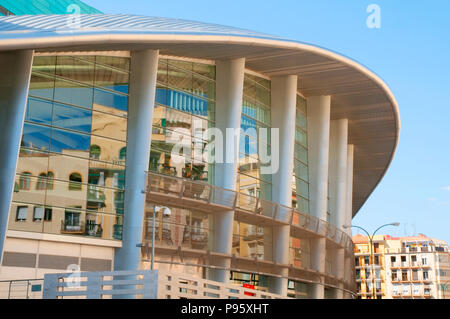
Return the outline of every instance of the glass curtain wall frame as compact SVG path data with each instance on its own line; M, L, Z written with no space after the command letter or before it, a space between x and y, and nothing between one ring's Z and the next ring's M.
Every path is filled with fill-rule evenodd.
M152 140L149 170L157 173L200 181L214 184L214 165L207 154L207 146L210 140L205 131L215 126L215 65L168 58L161 58L159 62L155 106L152 127Z
M60 55L48 56L38 55L34 59L29 94L17 171L17 182L11 207L11 216L15 216L18 207L27 207L27 217L19 221L10 218L9 229L35 232L83 236L121 240L126 159L123 155L127 139L128 90L130 58L98 55L82 56ZM19 186L25 173L31 173L26 190Z
M272 200L272 178L270 174L261 174L261 167L269 163L263 164L261 160L262 151L267 155L271 155L271 134L270 136L271 122L270 108L271 100L271 84L270 80L246 72L244 78L243 103L241 121L241 129L239 151L239 164L237 184L237 191L250 196L268 200ZM260 138L265 134L265 141Z
M302 212L309 214L309 183L308 160L308 150L307 127L307 113L306 100L298 94L297 97L296 120L294 155L294 169L292 193L293 191L292 207L301 211Z

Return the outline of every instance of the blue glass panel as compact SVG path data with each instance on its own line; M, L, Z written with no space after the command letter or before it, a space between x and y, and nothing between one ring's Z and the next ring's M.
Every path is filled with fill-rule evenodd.
M56 129L52 129L51 141L51 145L50 150L53 152L63 153L64 150L77 151L81 151L82 153L73 155L85 156L88 157L90 148L90 136L88 135L77 133Z
M168 91L170 90L163 88L157 88L156 91L156 95L155 100L157 104L160 104L168 106Z
M57 101L80 106L88 108L92 108L93 92L93 88L81 86L76 84L71 83L62 81L57 81L55 87L56 85L54 99Z
M257 158L258 152L257 141L245 135L241 134L240 137L240 145L239 143L240 152L246 155L252 155Z
M33 73L31 77L29 92L29 95L48 99L53 99L54 87L54 78L41 76L34 73Z
M55 104L53 112L53 125L58 127L76 130L88 133L91 133L92 112L88 110L81 109L76 107L59 104Z
M189 93L174 90L163 88L158 88L156 91L156 103L169 106L175 109L179 110L195 115L204 117L208 117L208 101L199 96L189 94Z
M21 146L31 148L42 150L49 150L50 132L50 128L43 126L26 123L25 122L23 130L22 142Z
M32 98L28 98L28 105L25 120L50 125L52 116L52 102L45 101Z
M241 118L241 128L242 130L251 132L254 128L255 132L256 132L257 127L256 120L248 118L249 117L243 116ZM253 137L256 138L256 134L254 135L252 134Z
M129 92L129 86L127 85L113 85L115 86L105 87L107 88L114 91L120 92L126 94L130 93Z
M94 103L97 104L108 107L114 108L119 110L126 111L128 110L128 96L127 96L116 94L98 89L95 89L94 96Z

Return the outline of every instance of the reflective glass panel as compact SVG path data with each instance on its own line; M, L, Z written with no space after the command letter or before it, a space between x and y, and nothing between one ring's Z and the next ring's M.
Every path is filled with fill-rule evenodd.
M53 105L52 102L33 98L29 98L27 107L25 120L27 121L44 124L51 125L52 117L52 109Z
M72 106L61 104L55 103L53 109L53 126L73 130L89 133L91 132L92 111Z

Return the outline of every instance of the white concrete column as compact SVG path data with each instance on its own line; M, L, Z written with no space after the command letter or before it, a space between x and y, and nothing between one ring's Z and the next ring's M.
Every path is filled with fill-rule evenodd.
M330 129L330 143L329 166L329 185L330 211L332 215L331 222L340 230L347 231L342 227L346 224L347 216L347 207L346 203L347 197L347 157L348 135L348 119L331 120ZM345 269L345 256L344 249L339 249L333 252L335 273L338 278L343 278ZM337 299L343 299L343 291L339 289L334 289L334 297ZM341 284L341 289L344 287Z
M335 276L340 280L344 280L345 278L345 266L346 268L345 259L345 250L342 248L334 250L334 258ZM336 299L343 299L344 297L344 285L345 284L341 283L339 285L339 289L334 289L333 294L333 298Z
M355 271L355 267L353 267L353 264L351 258L355 258L354 257L353 255L349 256L348 253L345 257L345 270L344 274L346 283L347 283L353 280L353 275ZM346 292L344 294L344 298L347 299L352 299L352 295L350 293Z
M353 177L354 149L354 145L350 144L347 147L347 185L346 214L345 225L352 225L353 211ZM353 266L352 258L354 258L354 255L352 251L351 256L347 256L345 260L345 277L347 281L353 280L354 276L355 269ZM352 230L350 227L344 230L351 239L352 237ZM347 299L351 299L352 297L348 292L344 295Z
M330 120L331 96L317 96L307 98L308 144L308 160L310 187L310 214L322 220L326 220L327 214L328 180L329 157ZM325 238L311 239L311 267L317 271L325 273L326 243ZM325 295L324 286L321 284L313 284L311 291L311 298L316 299L324 299Z
M236 190L239 153L239 131L241 123L245 66L245 58L223 61L216 61L216 127L222 131L224 138L223 157L224 163L215 163L215 185L227 189L235 191ZM234 218L234 211L220 212L214 213L214 232L213 251L229 255L232 251L232 242ZM220 269L210 269L209 274L209 278L214 281L227 282L229 279L229 271ZM224 258L216 261L220 267L226 268L230 268L230 259ZM226 129L234 129L236 134L230 134L230 130Z
M347 186L346 213L346 217L345 224L350 226L351 224L352 226L353 210L353 177L354 149L354 145L349 144L347 147ZM352 237L352 231L350 227L345 230L350 237Z
M348 119L332 120L331 122L330 129L330 143L329 166L329 187L330 209L332 216L331 222L338 228L342 230L347 218L347 207L346 203L347 197L347 156L348 134Z
M4 52L0 53L0 153L2 156L0 163L0 265L3 254L3 248L8 224L9 214L13 191L22 134L31 74L33 58L33 50L24 51Z
M275 143L279 143L279 166L278 171L272 174L272 201L288 207L292 207L292 190L294 163L295 130L296 118L297 82L297 76L290 75L290 76L275 77L271 79L271 127L279 129L279 141L271 141L272 145ZM290 225L286 226L279 226L273 227L273 249L272 254L274 262L287 265L289 261ZM269 291L281 295L287 296L288 282L288 268L281 268L279 274L285 278L270 278L269 283Z
M145 192L146 182L146 171L148 171L151 145L151 133L156 87L159 51L154 50L132 52L131 56L130 91L129 101L127 135L127 149L125 181L125 195L123 229L122 248L116 250L114 264L114 270L137 270L140 262L141 252L139 245L142 241L143 222L146 196Z

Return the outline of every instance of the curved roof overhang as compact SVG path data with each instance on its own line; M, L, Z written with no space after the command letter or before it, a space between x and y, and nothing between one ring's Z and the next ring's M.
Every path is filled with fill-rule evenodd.
M32 49L38 52L61 51L123 51L153 49L159 49L161 54L200 59L216 60L246 57L246 68L271 77L283 75L299 75L298 90L305 96L331 95L331 119L347 118L349 122L349 143L354 145L354 165L353 216L357 213L384 176L394 156L398 144L400 131L400 117L397 101L389 88L380 77L362 65L344 56L316 46L245 30L189 21L126 15L80 15L76 21L78 27L73 29L74 17L59 15L48 16L26 16L0 17L0 51L26 49Z

